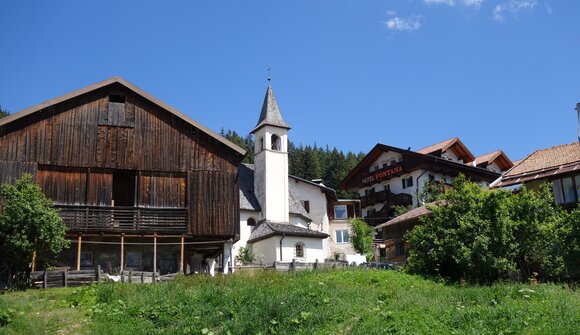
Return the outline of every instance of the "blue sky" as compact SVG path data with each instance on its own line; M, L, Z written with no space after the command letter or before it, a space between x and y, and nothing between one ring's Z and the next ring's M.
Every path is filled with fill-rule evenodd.
M272 85L283 115L292 128L290 136L294 143L328 145L345 150L368 152L377 142L415 149L458 135L476 156L501 148L513 159L521 158L535 149L577 141L578 123L574 108L580 97L580 1L526 0L389 0L375 1L317 0L247 1L3 1L0 5L0 105L14 112L113 76L120 76L214 130L232 129L246 135L257 121L266 87L267 68L272 67Z

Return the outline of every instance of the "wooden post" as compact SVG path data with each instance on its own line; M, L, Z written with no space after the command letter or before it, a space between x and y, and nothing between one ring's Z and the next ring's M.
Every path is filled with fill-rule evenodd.
M292 271L296 271L296 259L293 259L291 265L291 269Z
M132 283L132 270L129 270L129 274L128 281L130 283Z
M36 250L33 250L32 256L31 267L31 271L33 272L35 271L36 255Z
M154 238L153 242L154 242L153 246L154 250L153 259L153 272L155 273L157 270L157 235L158 234L154 233Z
M121 247L120 264L120 273L121 271L121 274L124 269L124 234L121 234Z
M156 272L153 272L152 277L152 283L155 284L156 282Z
M184 256L184 237L182 234L181 239L181 272L185 273Z
M143 271L141 271L141 282L142 284L145 283L145 274L144 276L145 272Z
M67 270L64 270L63 273L63 286L66 287L67 287Z
M47 272L45 269L43 276L43 288L45 288L46 290L47 286L47 281L48 277Z
M80 233L78 236L77 254L76 267L77 272L78 271L80 271L81 263L81 250L82 240L82 236Z
M96 277L97 283L100 283L101 279L101 265L98 265L97 268L97 272Z

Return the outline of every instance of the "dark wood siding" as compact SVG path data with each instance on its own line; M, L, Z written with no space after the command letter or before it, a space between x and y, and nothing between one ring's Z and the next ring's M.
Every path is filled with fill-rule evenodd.
M76 205L86 205L87 178L87 173L81 169L67 168L59 168L51 167L49 168L41 167L38 171L36 180L45 195L51 199L57 204Z
M21 177L25 174L30 174L34 176L37 174L38 165L34 162L3 161L0 160L0 185L6 183L11 184Z
M186 208L186 178L185 174L179 173L149 172L145 172L139 177L138 192L138 203L140 207L171 208L177 207L182 208Z
M206 235L215 236L230 236L239 235L239 192L237 188L237 182L234 173L223 173L207 171L198 171L190 174L189 179L190 196L189 207L189 211L191 216L190 231L194 236L202 236Z
M20 176L19 170L27 171L24 164L38 164L42 168L37 180L45 192L58 203L66 205L111 206L114 172L127 171L137 176L135 190L136 204L141 207L188 208L190 231L199 237L208 236L232 237L239 232L239 204L237 179L238 165L242 158L240 154L168 111L146 99L122 85L116 83L48 107L0 127L0 161L10 161L19 163L1 163L0 180L14 180L13 176ZM110 103L108 98L112 95L125 97L122 106L116 102Z

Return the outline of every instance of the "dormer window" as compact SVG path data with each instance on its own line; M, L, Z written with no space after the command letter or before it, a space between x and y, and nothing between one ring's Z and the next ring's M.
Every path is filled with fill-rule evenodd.
M273 150L280 151L281 149L281 141L279 136L275 134L274 133L271 137L271 149Z

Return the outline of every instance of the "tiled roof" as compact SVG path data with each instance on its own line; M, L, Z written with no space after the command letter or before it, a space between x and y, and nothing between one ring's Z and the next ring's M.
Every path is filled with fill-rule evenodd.
M473 161L474 157L472 153L467 148L458 137L454 137L418 150L416 152L423 154L430 155L434 155L440 152L444 152L450 149L461 159L466 163Z
M514 164L501 149L493 152L482 155L475 158L473 162L467 164L478 166L484 165L486 166L495 162L501 169L503 171L507 170L515 165Z
M447 150L450 146L454 144L458 139L457 137L453 137L455 138L448 139L438 143L428 146L416 151L416 152L424 154L431 154L440 150L443 151Z
M552 169L556 169L564 165L580 162L580 141L568 144L562 145L544 149L537 150L522 160L505 174L503 178L508 178L540 171Z
M266 94L264 100L260 116L256 126L252 132L253 133L262 127L268 125L289 129L290 128L283 119L276 101L271 87L268 86Z
M257 228L253 231L248 240L251 243L265 239L272 236L282 235L289 236L307 237L314 238L319 238L323 239L328 237L328 234L293 225L288 223L284 223L274 222L266 220L260 220L258 224Z
M491 164L502 152L501 150L496 150L496 151L479 156L475 158L474 162L478 165L485 163L487 164Z
M240 196L240 209L250 210L257 211L261 211L261 207L254 193L254 173L253 166L248 164L240 164L239 169L239 176L238 181Z
M446 205L447 201L440 201L438 202L432 202L420 207L413 209L408 212L398 216L380 225L376 226L376 228L381 228L398 224L413 220L423 216L431 213L431 208L435 206L442 206Z

